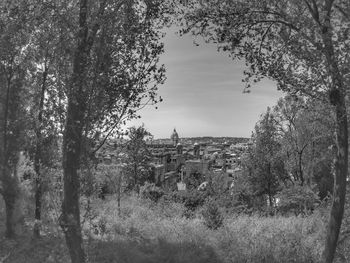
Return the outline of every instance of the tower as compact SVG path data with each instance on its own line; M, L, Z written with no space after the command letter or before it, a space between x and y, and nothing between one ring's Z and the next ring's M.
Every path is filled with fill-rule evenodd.
M198 159L200 159L200 145L197 143L195 143L194 146L194 156Z
M175 128L174 128L173 132L170 138L171 138L172 142L173 142L173 146L177 146L177 145L179 141L179 137L177 132Z
M183 154L183 147L179 142L176 146L177 154L179 154L179 155Z

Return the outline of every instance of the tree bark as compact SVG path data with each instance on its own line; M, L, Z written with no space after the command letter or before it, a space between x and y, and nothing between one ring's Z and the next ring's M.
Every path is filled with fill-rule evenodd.
M301 185L302 187L304 184L304 178L302 164L302 157L303 151L298 151L298 164L299 174Z
M118 214L118 216L121 216L121 173L119 173L118 178L118 183L117 192L118 190L117 196L118 194L117 198Z
M63 138L63 158L64 196L62 206L62 213L60 217L60 225L63 230L70 255L72 263L85 263L85 253L83 247L80 218L79 196L80 184L78 170L80 166L81 152L81 147L85 122L85 115L87 107L87 97L89 92L85 83L87 67L87 63L91 48L93 44L95 36L99 28L99 24L96 22L93 26L91 33L89 35L88 18L88 0L79 0L79 27L77 39L77 46L74 54L73 63L73 70L70 82L68 97L67 120L66 118L65 130ZM97 22L103 14L107 0L100 1L100 8L98 16L96 19Z
M20 207L20 189L18 184L17 175L15 172L18 159L17 160L18 155L15 154L16 149L10 149L9 144L8 136L9 128L9 115L11 100L11 92L12 72L10 69L7 75L5 72L7 76L6 81L5 92L1 91L5 96L1 102L1 113L3 116L1 125L1 129L0 158L0 170L1 174L0 179L2 182L2 189L1 193L5 202L6 212L6 229L5 236L8 238L15 238L18 229L17 227L19 224L21 219L23 218ZM10 167L9 163L10 155L13 155L11 163L13 163ZM17 101L12 103L18 103Z
M87 22L87 0L80 0L79 24L78 39L78 45L74 55L73 66L73 70L68 97L67 120L66 119L65 130L63 140L63 164L64 186L64 197L62 207L62 214L60 218L60 225L63 230L70 255L72 263L81 263L85 262L85 253L83 247L83 241L81 231L80 216L79 193L80 184L78 172L80 160L82 138L84 114L86 109L84 83L87 60L87 35L88 31Z
M337 61L334 54L334 48L332 40L331 21L330 17L333 3L333 0L325 0L325 9L326 13L325 22L322 28L322 34L324 46L324 51L328 69L328 73L331 79L331 85L329 95L330 102L334 107L336 115L336 125L335 129L336 139L336 147L337 151L335 159L334 178L334 188L332 204L327 230L327 234L325 243L325 247L322 256L322 262L329 263L333 262L343 216L346 191L346 181L348 169L348 140L347 113L345 99L345 89L342 76L339 70Z
M337 151L335 159L334 178L334 185L332 205L328 224L325 248L323 254L323 261L327 263L333 262L334 256L336 250L337 242L342 221L344 209L346 190L346 182L348 166L348 138L347 121L345 101L344 99L345 95L341 96L339 91L339 97L335 100L336 122L336 141Z
M38 125L36 133L37 140L36 143L36 148L34 160L34 169L36 174L35 185L36 183L35 196L35 222L33 232L35 238L40 238L41 221L41 217L42 195L42 176L41 171L42 149L42 128L43 122L44 100L46 88L46 82L48 70L45 64L45 67L42 78L42 84L41 88L39 108L38 121Z
M3 175L3 197L5 202L6 212L6 229L5 236L8 238L15 238L19 231L18 231L22 220L23 222L23 217L20 210L20 191L17 179L14 174L12 175L8 168Z

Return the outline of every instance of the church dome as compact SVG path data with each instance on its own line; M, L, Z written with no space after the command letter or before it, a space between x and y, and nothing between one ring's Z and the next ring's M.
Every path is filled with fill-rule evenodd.
M171 136L172 141L173 140L178 140L179 138L178 134L175 128Z

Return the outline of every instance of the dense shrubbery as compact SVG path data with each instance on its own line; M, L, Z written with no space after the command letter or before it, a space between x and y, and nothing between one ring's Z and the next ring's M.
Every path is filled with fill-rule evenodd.
M223 225L223 217L220 211L218 206L215 202L211 201L209 202L208 202L203 212L204 224L209 228L215 230L219 228Z
M163 189L162 189L159 187L155 186L155 184L146 182L140 189L140 193L143 198L146 198L152 200L150 201L158 202L161 197L165 194Z
M297 185L287 188L285 188L275 196L278 201L278 205L277 210L282 214L294 213L295 215L311 213L320 202L318 196L308 187L304 187Z

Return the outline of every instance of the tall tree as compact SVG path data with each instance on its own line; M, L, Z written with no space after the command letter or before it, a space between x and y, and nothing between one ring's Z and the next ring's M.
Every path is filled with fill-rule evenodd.
M284 167L284 163L281 157L281 146L275 118L269 107L267 111L262 117L255 127L255 130L253 134L253 139L254 143L251 156L252 160L250 162L252 165L249 179L252 185L256 196L267 195L269 206L274 208L274 195L276 194L280 187L281 182L285 181L287 177Z
M151 155L147 147L146 141L151 135L146 129L143 125L138 127L130 127L128 133L129 139L125 147L126 159L125 157L126 166L124 169L124 173L128 180L128 186L130 189L134 189L138 192L140 186L146 181L150 179L151 173L151 167L149 166L149 162L151 158Z
M159 22L160 1L117 1L101 0L97 2L86 0L80 0L78 10L78 28L76 32L76 45L74 50L72 72L68 84L67 98L68 102L63 144L64 197L60 222L61 226L64 231L72 262L85 262L81 231L79 201L79 188L80 184L78 172L85 138L90 137L94 130L102 127L102 134L108 135L119 123L124 114L130 117L135 117L134 109L141 106L147 98L153 102L157 100L155 92L157 85L163 81L163 68L157 66L158 56L162 51L162 45L158 45L159 37L158 28L155 22ZM113 124L110 130L104 130L103 124L109 122ZM119 49L112 50L114 43ZM146 66L140 67L138 61ZM151 88L146 89L149 84L153 84Z
M307 124L303 118L299 118L302 112L305 107L305 102L300 98L287 96L284 98L280 99L274 109L276 116L278 124L283 140L283 147L286 153L290 171L293 176L295 181L303 185L305 181L304 157L310 142L310 135L305 128L306 128Z
M221 49L229 52L233 58L244 58L249 68L246 72L248 80L257 81L264 77L272 78L277 82L278 88L293 94L301 94L319 98L327 98L333 109L336 119L336 125L334 130L336 150L334 177L333 201L328 224L325 246L322 258L323 262L333 262L335 252L344 210L346 179L348 167L348 135L345 97L346 93L346 87L349 83L349 64L350 36L349 32L350 22L350 1L338 0L299 0L293 1L255 0L243 1L237 0L231 1L199 0L188 3L187 10L182 9L182 16L187 24L186 30L205 37L210 41L218 43Z
M53 161L56 157L54 151L58 149L47 147L45 145L53 145L58 143L58 135L60 131L59 127L63 125L61 116L64 109L64 104L65 96L59 84L61 77L60 68L64 59L69 60L69 45L64 45L64 42L68 43L73 41L68 37L62 35L62 28L69 32L69 27L66 22L61 20L63 15L68 15L69 11L64 9L64 5L67 1L56 3L52 1L46 1L46 3L36 2L37 15L35 17L36 23L33 25L35 29L31 36L30 48L31 58L35 65L31 76L30 83L32 98L32 102L30 106L31 117L30 122L33 135L28 144L28 151L33 163L35 174L35 223L33 231L35 237L40 237L41 213L43 190L43 181L45 177L44 170L53 165Z
M308 186L320 180L316 178L320 173L318 167L323 162L322 168L330 167L331 160L335 157L329 149L332 145L332 127L334 127L334 114L329 114L331 110L328 104L321 103L319 100L314 100L310 99L306 100L300 97L292 96L288 96L281 98L273 109L276 117L278 128L281 134L281 143L285 157L286 167L288 171L293 177L293 182L299 183L302 186L305 182ZM328 173L324 171L322 181ZM319 195L324 198L324 191Z
M23 150L24 134L26 124L26 120L28 101L27 77L31 67L31 62L28 55L28 44L30 39L31 27L32 23L31 16L33 9L28 8L31 2L25 1L3 1L0 5L0 81L0 108L1 112L0 121L0 137L1 141L0 146L0 179L2 183L2 188L0 191L4 199L6 207L6 236L12 238L15 236L18 223L21 217L20 196L20 189L17 174L17 165L19 158L20 151Z

